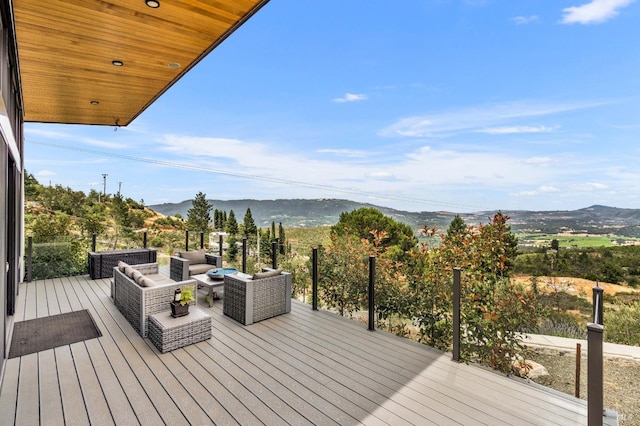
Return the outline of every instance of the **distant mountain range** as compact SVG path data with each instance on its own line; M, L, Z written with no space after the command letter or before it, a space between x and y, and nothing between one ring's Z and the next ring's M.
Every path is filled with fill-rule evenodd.
M486 211L470 213L459 213L442 211L432 212L409 212L363 203L340 199L293 199L261 200L245 199L243 200L208 200L214 208L228 212L233 210L238 222L242 223L247 207L251 209L252 216L257 226L262 227L270 226L272 222L281 223L286 227L304 226L308 227L333 225L338 221L340 213L347 212L364 207L372 207L393 218L408 225L417 230L427 226L445 230L457 213L468 224L486 223L497 211ZM511 217L510 223L513 232L524 233L546 233L553 234L564 232L599 234L612 234L633 237L640 237L640 209L626 209L596 205L582 209L569 211L550 211L502 210L503 213ZM164 215L174 215L179 214L186 218L188 210L192 207L192 200L186 200L180 203L169 203L147 206L155 211Z

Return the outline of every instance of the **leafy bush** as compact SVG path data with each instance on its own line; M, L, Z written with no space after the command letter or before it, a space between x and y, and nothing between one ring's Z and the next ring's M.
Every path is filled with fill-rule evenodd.
M585 325L581 325L572 317L568 315L563 315L565 316L544 319L536 332L539 334L577 339L586 339L587 330Z
M640 302L635 302L630 305L622 305L617 309L606 309L604 312L604 328L605 340L609 342L631 345L640 346Z
M79 275L83 275L87 273L87 253L89 250L88 244L81 240L69 238L58 238L56 241L44 243L34 244L33 248L32 267L32 279L40 279L55 278Z

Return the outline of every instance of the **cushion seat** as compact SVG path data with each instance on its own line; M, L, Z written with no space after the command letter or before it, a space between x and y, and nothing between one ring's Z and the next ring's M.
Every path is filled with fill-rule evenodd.
M204 263L206 264L190 264L189 267L189 273L190 277L192 275L203 274L214 268L214 265L208 264Z
M149 274L145 276L149 278L152 280L157 284L164 284L171 283L175 282L175 281L164 275L160 274Z

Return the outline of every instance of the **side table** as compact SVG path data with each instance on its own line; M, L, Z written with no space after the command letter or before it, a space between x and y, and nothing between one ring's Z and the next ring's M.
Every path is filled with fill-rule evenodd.
M193 275L189 278L196 280L199 286L205 286L208 290L209 303L209 307L213 306L214 297L213 296L214 292L214 288L219 289L223 289L224 281L223 279L216 280L210 279L206 273L204 274Z
M175 318L171 316L171 311L166 311L154 314L149 317L149 330L148 335L152 343L163 353L205 340L211 338L211 316L192 304L189 309L189 314L183 317Z

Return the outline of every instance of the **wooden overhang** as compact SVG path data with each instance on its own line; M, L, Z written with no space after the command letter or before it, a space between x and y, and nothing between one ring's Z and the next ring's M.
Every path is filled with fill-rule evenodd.
M126 126L139 115L195 65L261 8L268 0L14 0L13 5L25 121L35 122Z

